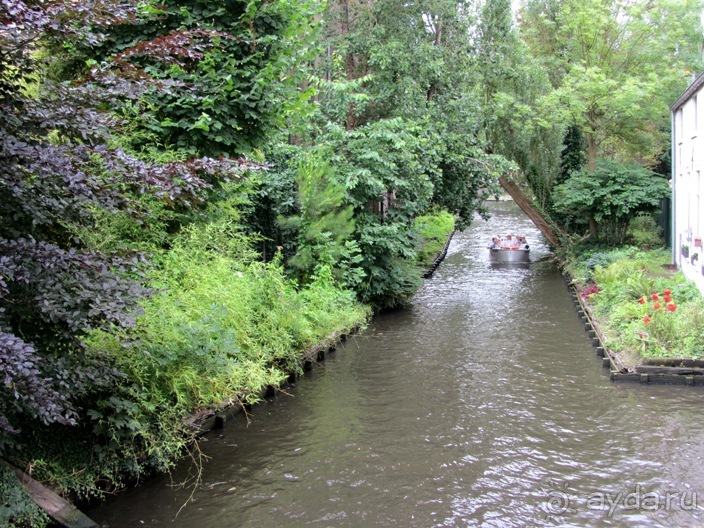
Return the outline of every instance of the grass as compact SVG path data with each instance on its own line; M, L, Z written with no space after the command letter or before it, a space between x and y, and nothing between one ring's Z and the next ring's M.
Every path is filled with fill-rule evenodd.
M442 250L449 234L454 230L455 222L454 216L444 210L437 213L420 216L415 219L414 225L420 236L420 246L418 252L418 263L422 266L430 266L438 255Z

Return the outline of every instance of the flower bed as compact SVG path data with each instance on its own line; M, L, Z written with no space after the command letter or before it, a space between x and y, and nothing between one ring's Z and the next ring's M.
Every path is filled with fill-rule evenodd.
M582 255L570 265L574 284L592 315L595 323L599 325L605 338L604 346L622 359L625 365L631 368L655 358L704 359L704 300L694 285L686 280L681 272L671 269L669 253L660 250L643 252L633 248L593 252Z

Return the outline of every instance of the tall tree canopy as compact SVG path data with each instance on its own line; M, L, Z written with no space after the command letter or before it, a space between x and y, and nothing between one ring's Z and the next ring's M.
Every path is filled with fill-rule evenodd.
M525 32L535 54L545 57L555 88L542 100L540 123L547 125L556 119L564 123L580 127L585 139L589 167L594 170L597 158L623 158L650 161L666 147L668 139L663 132L662 122L667 122L668 106L683 88L689 73L701 65L701 22L702 2L698 0L658 0L654 1L626 0L528 0L523 19Z
M413 267L415 241L411 220L434 206L444 207L456 214L460 227L467 225L496 186L497 175L510 166L503 157L489 154L482 128L481 102L476 79L472 74L473 25L475 20L474 3L443 0L424 2L404 2L397 0L380 0L373 2L330 1L324 16L327 54L314 64L320 90L320 109L316 122L318 130L310 130L307 142L330 145L334 162L339 165L336 177L347 186L348 200L355 208L356 225L355 237L362 251L362 265L368 282L360 285L361 297L378 305L406 298L418 287L418 273Z

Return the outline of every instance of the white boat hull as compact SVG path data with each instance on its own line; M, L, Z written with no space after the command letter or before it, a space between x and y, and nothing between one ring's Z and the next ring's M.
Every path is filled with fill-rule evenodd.
M508 263L524 263L529 262L529 249L503 249L493 248L489 250L491 262Z

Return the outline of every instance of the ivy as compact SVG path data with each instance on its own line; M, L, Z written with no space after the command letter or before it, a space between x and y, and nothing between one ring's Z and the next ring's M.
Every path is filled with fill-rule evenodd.
M191 0L186 2L164 1L159 17L146 17L138 23L113 28L110 43L97 50L87 50L85 54L98 63L108 60L123 71L147 72L154 88L146 91L138 104L139 111L133 118L139 126L156 134L158 144L185 150L195 155L230 156L250 152L284 124L292 114L302 112L311 93L298 90L305 81L305 70L300 67L301 62L310 58L315 47L311 39L315 27L314 18L321 8L318 1L295 2L291 0L263 1L224 1L206 2Z
M4 465L0 465L0 525L10 528L19 527L42 528L50 524L50 518L34 503L19 481L15 473Z

